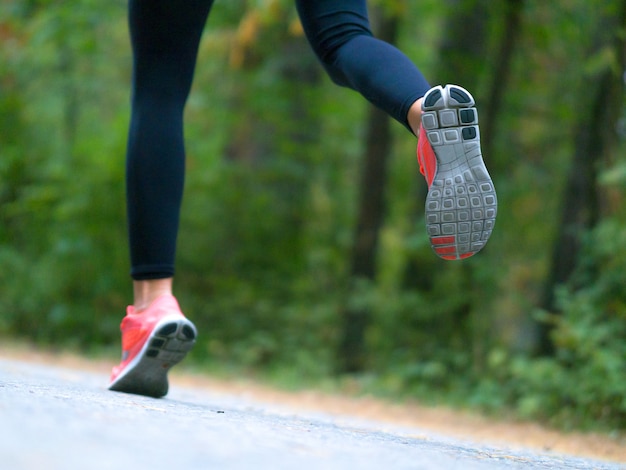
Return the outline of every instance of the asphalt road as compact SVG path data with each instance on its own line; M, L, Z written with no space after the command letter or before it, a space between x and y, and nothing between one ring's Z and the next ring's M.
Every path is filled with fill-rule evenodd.
M463 469L616 469L625 467L614 464L572 457L484 446L430 433L424 429L397 427L371 421L306 412L301 413L206 390L171 386L169 395L161 400L106 391L106 377L82 371L0 359L0 470L30 470L169 469L350 469Z

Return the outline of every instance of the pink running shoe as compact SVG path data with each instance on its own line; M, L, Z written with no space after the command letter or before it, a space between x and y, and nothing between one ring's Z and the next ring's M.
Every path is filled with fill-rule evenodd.
M121 364L113 368L109 390L149 396L157 398L165 396L168 391L167 373L171 367L181 361L194 344L197 334L195 326L183 315L175 298L169 294L158 297L144 312L135 313L133 306L129 306L121 324L122 340L122 359Z
M495 188L482 158L477 112L473 98L467 90L455 85L432 87L425 95L422 104L422 122L417 150L417 158L428 185L428 193L425 206L426 224L432 248L441 259L456 260L470 257L482 249L492 233L497 212L497 201Z

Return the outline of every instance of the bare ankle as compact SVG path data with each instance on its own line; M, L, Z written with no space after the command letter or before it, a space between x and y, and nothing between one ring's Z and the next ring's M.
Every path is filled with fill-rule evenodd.
M407 121L413 132L418 137L420 129L422 114L422 106L423 98L420 98L414 102L409 109L407 117Z
M139 313L149 307L151 303L159 297L167 294L172 295L172 290L173 278L164 278L166 279L138 280L133 281L134 301L133 305L136 313Z

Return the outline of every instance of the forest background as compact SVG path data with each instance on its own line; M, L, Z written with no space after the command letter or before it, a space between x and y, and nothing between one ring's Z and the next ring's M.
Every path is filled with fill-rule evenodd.
M426 187L415 160L415 138L355 93L331 84L305 41L291 0L217 1L202 40L193 91L186 110L187 176L177 264L176 295L201 332L191 360L207 370L228 370L236 374L280 375L300 384L338 381L355 390L432 403L445 403L547 422L565 428L597 428L622 433L626 428L626 217L623 201L626 184L626 104L624 86L626 63L626 0L382 0L369 2L376 34L406 51L433 84L457 83L473 91L479 109L485 158L499 193L499 215L490 243L481 253L461 263L438 260L429 247L422 215ZM131 63L124 1L3 0L0 11L0 337L24 339L44 346L119 354L119 323L131 296L124 204L124 169Z

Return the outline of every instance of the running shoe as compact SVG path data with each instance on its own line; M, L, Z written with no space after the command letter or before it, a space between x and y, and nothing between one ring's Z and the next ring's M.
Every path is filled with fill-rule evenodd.
M197 334L195 326L182 314L177 300L171 295L164 295L157 298L144 312L136 313L133 306L129 306L120 327L122 334L122 362L113 368L109 390L142 395L158 398L166 395L168 391L168 383L167 374L170 368L181 361L194 344Z
M454 85L432 87L425 95L422 104L422 120L417 150L417 158L428 185L428 193L425 205L426 226L432 248L441 259L456 260L467 258L475 254L485 246L493 230L497 212L497 199L494 185L482 158L478 120L478 115L472 95L462 87Z

